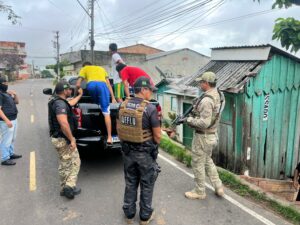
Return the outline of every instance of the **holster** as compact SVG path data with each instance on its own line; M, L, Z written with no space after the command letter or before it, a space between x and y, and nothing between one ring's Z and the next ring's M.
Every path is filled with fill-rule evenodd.
M155 144L154 143L152 151L150 153L153 159L156 160L158 155L158 146L159 145Z
M126 143L123 142L122 145L122 152L126 155L128 155L130 151L130 146Z

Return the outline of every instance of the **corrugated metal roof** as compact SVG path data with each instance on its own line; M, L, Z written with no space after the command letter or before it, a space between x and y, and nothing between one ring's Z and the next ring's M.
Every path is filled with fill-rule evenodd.
M209 63L198 71L196 75L193 76L185 82L185 85L195 87L199 86L199 82L194 80L199 77L206 71L211 71L215 73L217 77L218 81L217 82L217 86L220 90L237 93L243 88L245 83L249 80L251 72L251 76L259 71L261 67L261 61L210 61Z

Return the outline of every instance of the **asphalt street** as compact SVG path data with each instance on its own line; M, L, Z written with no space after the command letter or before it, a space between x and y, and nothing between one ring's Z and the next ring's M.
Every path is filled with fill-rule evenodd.
M108 152L96 155L92 154L88 157L83 159L78 181L78 186L82 188L82 193L73 200L69 200L59 195L59 184L57 155L55 150L52 146L48 135L47 112L47 101L49 97L41 93L43 88L52 86L52 80L29 80L17 82L8 88L16 90L20 98L18 122L18 135L16 143L16 153L24 155L22 159L17 160L17 165L12 167L0 166L0 225L106 225L114 225L125 224L122 209L122 203L124 188L123 168L121 154L114 152ZM207 190L207 198L203 200L189 200L184 197L184 192L193 189L192 171L177 162L167 155L161 152L158 160L162 170L158 178L155 189L153 203L156 213L155 220L150 224L166 225L200 225L241 224L245 225L274 224L289 224L280 217L265 209L238 196L226 189L226 199L217 198L211 190ZM135 224L139 222L137 214ZM99 152L104 150L98 148Z

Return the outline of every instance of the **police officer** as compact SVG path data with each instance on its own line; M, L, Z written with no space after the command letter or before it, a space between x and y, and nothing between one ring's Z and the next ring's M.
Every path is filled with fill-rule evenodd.
M72 111L72 106L76 105L82 95L82 89L78 89L78 96L68 101L66 100L72 95L72 91L68 82L64 81L57 82L55 89L55 94L53 98L49 101L48 106L48 116L51 140L58 153L59 157L59 171L61 190L60 195L68 198L73 199L75 195L79 194L82 190L76 186L77 178L80 168L80 163L81 163L76 145L76 141L74 137L74 132L77 127L77 122L75 116Z
M186 121L188 125L195 129L192 145L192 167L195 178L196 185L194 189L185 193L185 196L190 199L205 199L206 196L205 191L205 173L209 178L215 190L216 195L220 196L224 196L224 190L215 165L211 157L213 149L217 146L218 140L217 131L221 115L221 112L224 107L225 102L223 94L216 89L216 81L217 83L216 75L212 72L204 72L200 78L196 79L196 81L200 81L200 87L204 93L201 97L194 102L194 108L191 114Z
M151 206L154 187L155 182L159 172L159 168L156 162L158 151L158 145L160 142L161 135L160 122L158 118L156 107L148 102L151 98L152 93L156 88L151 85L149 77L140 77L134 84L135 97L131 98L128 98L121 104L118 117L117 124L118 135L122 142L125 180L126 184L123 209L125 214L127 223L132 225L136 210L137 191L140 184L140 211L139 213L141 225L148 224L154 217L154 213Z

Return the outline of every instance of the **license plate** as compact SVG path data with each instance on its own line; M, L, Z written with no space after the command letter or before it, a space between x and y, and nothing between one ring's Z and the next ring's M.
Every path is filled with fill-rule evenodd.
M119 140L118 136L112 136L113 143L120 142L120 138Z

